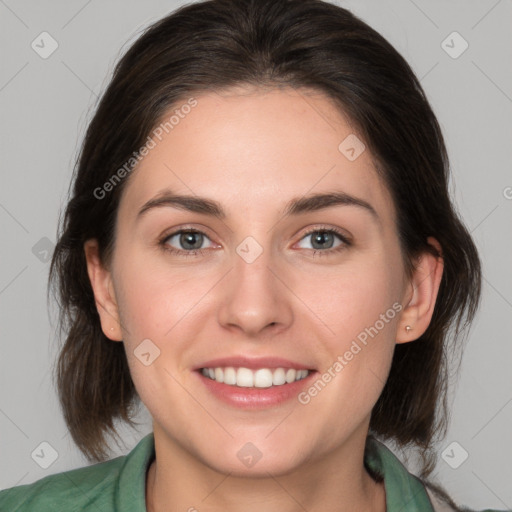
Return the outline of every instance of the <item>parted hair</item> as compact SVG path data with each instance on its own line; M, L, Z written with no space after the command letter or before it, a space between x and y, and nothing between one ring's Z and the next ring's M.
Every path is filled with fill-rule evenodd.
M185 5L149 27L121 57L90 121L75 165L69 198L59 224L58 239L50 267L49 286L59 306L59 325L62 342L54 376L64 417L75 443L90 461L103 461L108 455L107 435L118 436L116 421L133 425L139 399L129 371L123 343L114 343L103 334L87 270L83 244L88 239L97 239L103 263L108 266L114 243L117 210L129 174L100 199L96 192L141 148L164 114L194 95L241 85L264 87L289 87L323 93L345 114L371 153L376 169L391 193L397 213L397 226L405 268L412 271L416 256L427 251L438 255L426 238L435 237L443 250L444 270L431 323L419 340L396 345L389 377L371 415L370 434L420 451L424 475L431 473L435 463L433 447L446 433L448 421L447 392L451 353L459 354L480 299L481 271L477 250L449 196L449 163L442 132L420 82L402 56L381 35L346 9L318 0L211 0Z

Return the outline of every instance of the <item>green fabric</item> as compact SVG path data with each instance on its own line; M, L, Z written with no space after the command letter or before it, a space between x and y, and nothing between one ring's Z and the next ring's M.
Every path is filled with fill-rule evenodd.
M14 487L0 492L0 512L146 512L145 501L145 485L147 468L155 456L153 433L144 437L128 455L90 466L47 476L31 484ZM434 512L433 508L423 485L415 476L411 475L387 447L374 439L369 437L365 453L365 463L369 469L383 477L386 493L387 512Z
M387 512L434 512L433 508L423 485L414 475L410 474L398 459L385 445L370 437L368 438L365 453L365 463L371 470L384 478L384 482L386 493L386 498Z
M152 433L144 437L128 455L115 458L105 462L48 476L31 484L14 487L0 492L0 512L142 512L146 512L145 501L145 485L146 471L154 455L154 439Z

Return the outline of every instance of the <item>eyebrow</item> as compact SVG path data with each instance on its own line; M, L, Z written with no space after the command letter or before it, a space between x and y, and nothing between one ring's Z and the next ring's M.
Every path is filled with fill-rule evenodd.
M354 206L370 213L375 220L380 220L376 211L368 202L340 191L334 191L327 193L317 193L290 200L285 207L284 216L291 215L299 215L304 213L317 211L336 206ZM227 215L219 202L210 199L197 196L183 195L174 194L170 191L165 191L146 202L139 211L137 217L139 218L148 211L155 208L166 207L172 207L188 211L207 215L221 219L225 219Z

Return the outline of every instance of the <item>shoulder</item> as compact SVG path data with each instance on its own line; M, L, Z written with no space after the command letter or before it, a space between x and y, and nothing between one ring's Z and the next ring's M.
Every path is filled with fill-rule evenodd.
M145 477L147 468L154 455L154 436L150 434L141 440L129 454L85 467L50 475L30 484L13 487L0 492L0 512L79 512L107 512L119 510L136 512L145 510Z
M109 510L113 497L113 490L125 457L120 457L109 461L86 467L50 475L31 484L14 487L0 492L0 511L21 512L35 511L39 512L65 510L69 512L74 511L86 511L90 509Z
M435 512L479 512L469 508L457 506L445 491L441 487L430 482L424 482L424 485ZM508 512L506 511L501 511L494 509L486 509L480 512Z
M385 444L369 435L365 449L365 465L373 476L383 480L386 492L386 503L388 512L478 512L467 508L458 506L439 485L423 480L411 473ZM487 509L480 512L506 512L504 511Z

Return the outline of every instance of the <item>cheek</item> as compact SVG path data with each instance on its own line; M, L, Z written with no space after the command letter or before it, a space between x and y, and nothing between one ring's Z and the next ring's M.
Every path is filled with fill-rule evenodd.
M387 330L396 323L396 308L392 309L394 303L399 303L401 296L401 289L400 268L395 268L384 260L368 258L340 268L338 271L320 274L302 280L302 286L297 280L296 287L297 293L318 316L322 320L329 326L331 335L329 339L346 341L356 337L361 332L378 322L379 330ZM380 318L391 308L391 312L385 319L385 329L382 328Z
M322 349L326 355L323 361L320 378L328 382L329 391L322 394L326 402L342 404L346 412L359 416L370 411L382 391L389 372L396 340L397 321L403 306L400 302L401 296L401 267L387 260L374 258L350 266L350 272L331 273L330 275L307 281L301 292L308 300L317 315L329 328L322 337ZM306 390L305 403L323 388L321 383L314 389Z
M208 278L199 272L182 271L178 269L171 272L167 269L152 263L149 258L136 258L119 263L118 270L119 280L116 289L120 314L127 339L133 343L142 338L152 338L159 340L189 313L208 284Z
M170 272L151 263L147 258L134 258L118 263L116 291L123 332L123 340L132 378L138 393L142 400L150 409L153 414L161 408L161 396L174 396L174 401L179 401L180 393L176 391L171 375L176 377L181 369L181 362L189 344L188 340L196 336L199 323L193 321L200 308L193 307L210 287L208 278L188 277L194 273L176 271Z

